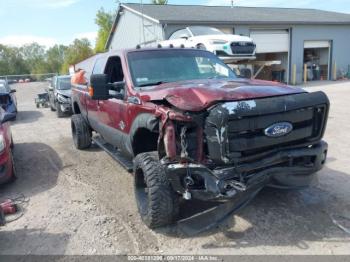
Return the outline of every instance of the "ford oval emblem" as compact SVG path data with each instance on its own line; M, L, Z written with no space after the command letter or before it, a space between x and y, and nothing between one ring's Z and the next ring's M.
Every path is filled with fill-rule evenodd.
M281 123L276 123L268 127L264 130L264 134L269 137L279 137L284 136L288 134L293 130L293 126L291 123L287 122L279 122Z

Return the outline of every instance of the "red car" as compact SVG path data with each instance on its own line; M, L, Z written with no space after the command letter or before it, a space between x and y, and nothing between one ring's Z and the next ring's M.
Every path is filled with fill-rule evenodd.
M14 163L12 153L13 143L10 125L8 121L14 120L17 114L11 113L7 113L1 109L0 116L1 121L0 126L0 184L11 182L15 180Z

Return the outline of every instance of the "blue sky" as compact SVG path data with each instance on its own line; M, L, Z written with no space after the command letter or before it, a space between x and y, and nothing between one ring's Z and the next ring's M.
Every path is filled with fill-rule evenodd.
M71 43L73 39L78 38L86 37L93 42L96 34L97 28L94 22L94 18L97 10L101 7L111 11L116 9L117 4L117 0L0 0L0 43L15 45L19 45L31 42L36 41L43 45L50 46L56 43L65 44ZM291 1L281 0L235 0L235 5L244 6L294 7L299 8L311 8L350 13L350 7L349 0L295 0ZM169 0L169 4L191 4L214 5L230 5L232 0ZM143 0L144 4L150 1ZM128 1L131 2L141 2L139 1Z

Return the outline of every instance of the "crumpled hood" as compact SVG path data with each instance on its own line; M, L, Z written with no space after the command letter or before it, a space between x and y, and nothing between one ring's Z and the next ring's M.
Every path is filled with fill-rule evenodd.
M159 101L164 99L177 108L186 111L201 111L220 101L229 101L250 100L260 98L302 93L306 93L306 91L300 88L288 86L283 84L267 81L243 79L238 79L233 81L217 80L197 80L163 84L158 86L142 90L140 92L141 99L146 102L149 101Z
M67 90L59 90L55 91L58 93L56 94L60 94L67 97L71 97L71 89Z

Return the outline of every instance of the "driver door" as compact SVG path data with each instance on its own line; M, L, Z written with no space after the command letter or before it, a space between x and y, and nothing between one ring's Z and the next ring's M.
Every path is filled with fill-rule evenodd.
M107 100L98 100L98 117L99 121L101 130L100 131L105 141L112 145L121 149L125 148L125 143L127 135L125 131L127 128L126 123L127 109L127 105L125 99L125 86L119 90L112 90L124 94L123 99L111 98ZM108 83L111 84L124 81L124 75L122 67L121 60L119 56L113 56L108 59L105 69L105 73L108 77Z

